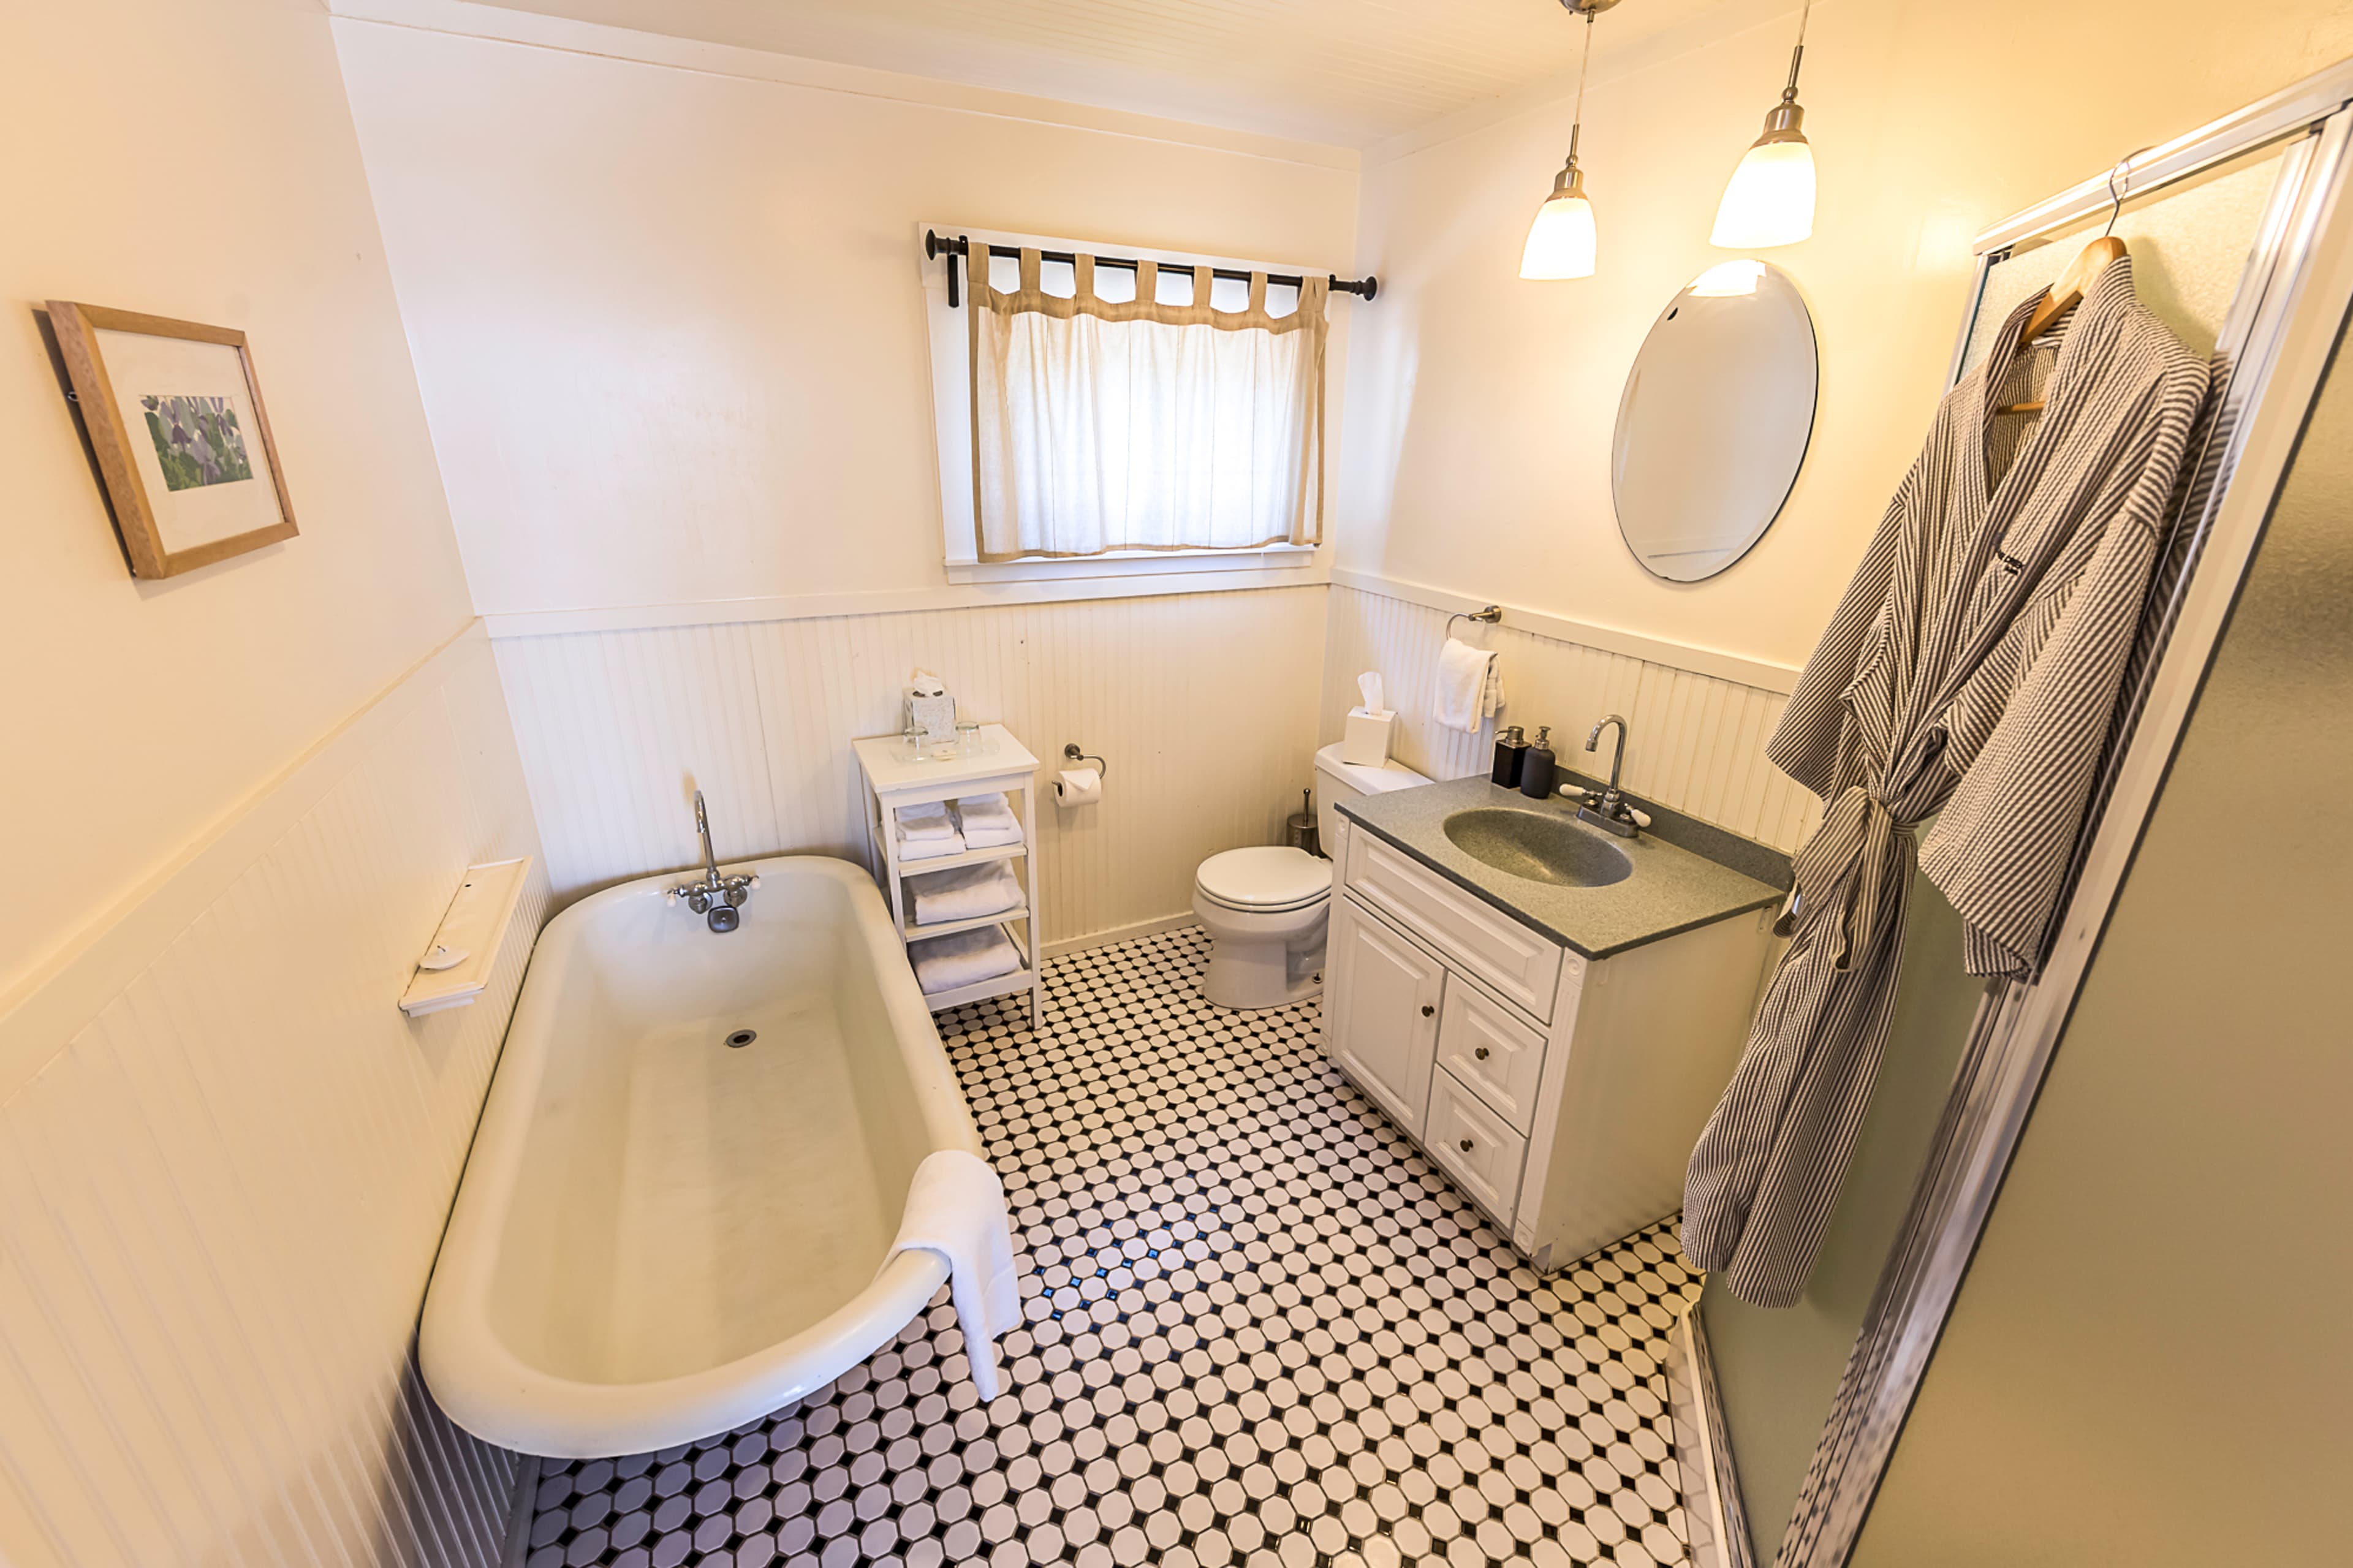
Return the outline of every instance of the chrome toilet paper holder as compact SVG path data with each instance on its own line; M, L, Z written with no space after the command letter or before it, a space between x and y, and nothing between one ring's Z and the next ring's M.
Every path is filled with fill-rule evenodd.
M1066 743L1062 750L1063 758L1073 762L1092 761L1097 763L1099 772L1107 778L1108 769L1107 762L1103 757L1084 752L1077 742Z

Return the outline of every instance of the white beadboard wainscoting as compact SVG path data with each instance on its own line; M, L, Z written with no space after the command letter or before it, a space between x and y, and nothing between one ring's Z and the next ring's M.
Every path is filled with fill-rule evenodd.
M1455 624L1461 640L1499 651L1508 700L1499 722L1523 725L1530 737L1548 723L1560 765L1607 777L1614 731L1590 755L1582 750L1588 731L1604 714L1620 713L1630 726L1622 783L1632 793L1786 850L1794 849L1819 817L1819 802L1766 761L1764 748L1788 700L1785 693L1671 664L1515 628L1508 607L1502 626ZM1348 708L1358 702L1356 677L1365 669L1383 672L1388 703L1398 711L1392 753L1403 764L1440 780L1488 772L1493 763L1493 727L1474 736L1440 726L1430 717L1435 674L1451 606L1335 583L1331 588L1321 733L1337 740ZM1694 655L1691 663L1722 663L1720 656Z
M522 1461L459 1433L422 1395L409 1348L428 1273L547 894L534 872L486 994L475 1005L411 1022L395 1005L470 862L539 853L527 793L487 638L477 623L267 786L97 931L0 1003L0 1558L17 1567L234 1563L487 1566L500 1560Z
M900 729L901 689L916 666L939 674L966 716L1002 722L1050 768L1070 741L1109 762L1102 804L1064 813L1042 796L1039 813L1043 940L1058 945L1188 916L1196 866L1211 852L1275 840L1311 780L1324 642L1325 588L1319 581L1293 587L505 637L494 643L558 901L630 878L687 868L698 859L689 799L704 789L722 860L801 850L866 859L860 784L849 741Z

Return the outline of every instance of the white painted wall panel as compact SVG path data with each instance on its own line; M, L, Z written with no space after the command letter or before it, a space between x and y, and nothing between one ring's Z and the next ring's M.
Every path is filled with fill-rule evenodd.
M1040 805L1040 872L1045 940L1061 942L1185 913L1198 860L1224 848L1274 841L1311 778L1326 592L1316 586L504 639L495 645L559 900L633 877L689 867L697 858L688 798L698 783L706 792L723 858L792 850L865 857L859 779L849 741L899 729L900 687L917 665L941 675L967 715L1001 722L1049 763L1072 740L1110 762L1103 803L1071 814Z
M1796 847L1819 816L1819 803L1765 760L1764 748L1787 700L1785 696L1691 671L1514 629L1460 623L1455 631L1465 639L1499 651L1509 700L1502 722L1522 724L1533 739L1538 725L1549 724L1562 765L1606 777L1614 735L1606 735L1597 754L1582 751L1588 729L1608 712L1622 714L1630 726L1622 782L1641 795L1787 850ZM1393 752L1405 764L1440 780L1487 772L1493 762L1493 730L1472 737L1440 726L1430 717L1439 650L1446 636L1447 612L1406 600L1336 584L1331 588L1321 734L1337 740L1346 710L1357 701L1356 677L1367 668L1383 672L1390 704L1399 711Z
M488 640L476 628L449 645L244 808L267 836L249 847L234 826L147 896L161 921L134 908L0 1019L0 1557L15 1565L209 1563L490 1564L497 1560L513 1499L517 1459L451 1428L422 1394L408 1348L431 1263L548 891L535 870L487 995L474 1005L411 1022L394 1005L470 862L539 851Z

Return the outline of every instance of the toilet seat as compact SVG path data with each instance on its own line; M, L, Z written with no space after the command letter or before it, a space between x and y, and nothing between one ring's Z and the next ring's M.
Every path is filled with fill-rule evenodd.
M1290 847L1254 847L1221 852L1201 862L1197 873L1197 892L1209 902L1240 912L1267 914L1303 910L1329 899L1333 869L1331 863Z

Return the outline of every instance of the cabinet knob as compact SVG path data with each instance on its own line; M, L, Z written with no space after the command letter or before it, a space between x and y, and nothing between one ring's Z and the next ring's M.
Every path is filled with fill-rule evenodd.
M1475 1048L1474 1053L1475 1058L1482 1061L1488 1059L1490 1053L1490 1048L1482 1046Z
M1433 1016L1435 1009L1433 1005L1425 1004L1420 1008L1420 1015L1427 1017Z
M1473 1140L1467 1138L1459 1141L1459 1148L1465 1152L1471 1152L1474 1148Z

